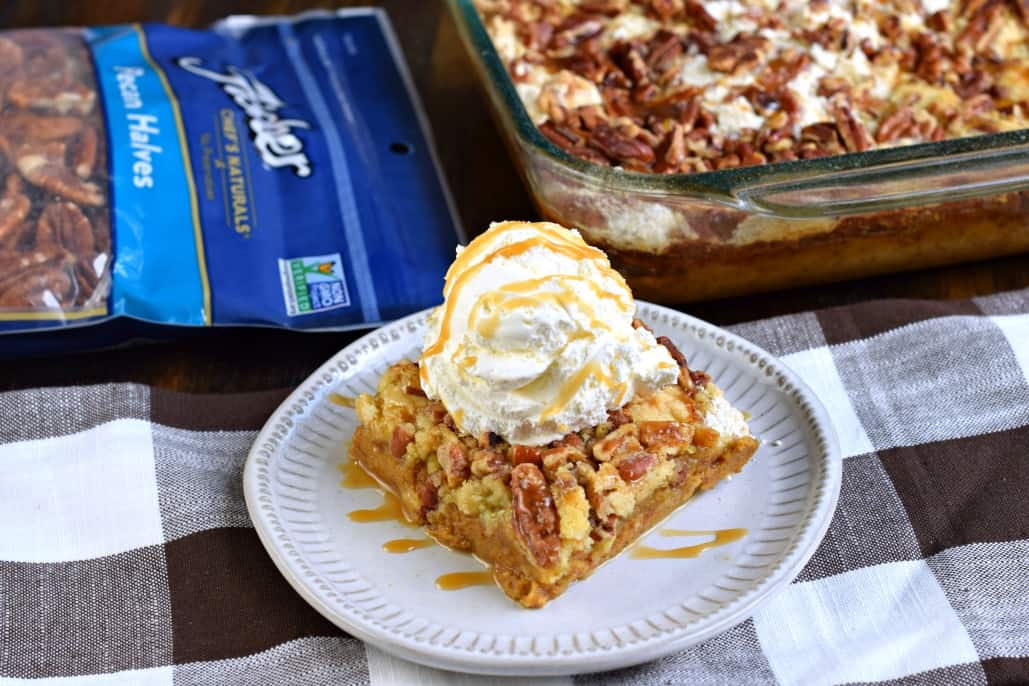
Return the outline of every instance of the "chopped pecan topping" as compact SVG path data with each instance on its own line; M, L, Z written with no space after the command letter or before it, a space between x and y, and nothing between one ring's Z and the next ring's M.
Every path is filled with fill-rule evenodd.
M512 511L514 530L540 567L548 567L557 561L560 547L560 533L558 517L550 490L544 475L536 465L529 463L524 463L515 467L511 473Z
M529 463L540 465L542 464L542 458L543 450L536 447L521 445L512 445L510 451L510 456L512 464L516 466L520 464Z
M833 114L838 132L845 145L848 152L858 152L867 150L871 147L872 141L868 134L867 130L848 105L844 104L837 104L833 110Z
M642 477L648 471L657 464L658 458L655 454L644 451L640 451L623 457L617 461L616 466L621 477L625 482L630 483Z
M620 427L593 445L593 457L597 460L603 462L612 461L620 456L637 452L642 448L638 438L638 427L633 424L627 424Z
M826 16L823 0L785 11L745 2L742 10L719 8L720 26L701 0L596 1L557 3L545 0L476 1L484 15L513 22L522 50L507 64L513 78L528 85L546 74L541 88L522 91L545 116L539 128L555 145L584 160L640 172L689 173L863 151L874 147L1021 128L1029 124L1029 106L1013 97L1010 84L1024 82L1019 57L1029 46L1029 0L970 0L932 14L917 2L896 0L877 6L866 3L840 5L843 15ZM933 110L940 104L981 95L986 93L994 103L993 112L947 114ZM603 104L578 105L582 92L599 93ZM639 17L639 31L615 23L626 17ZM901 101L901 95L920 91L918 106ZM913 126L905 124L904 106L918 112ZM590 87L571 86L570 75Z
M394 428L390 443L390 451L393 456L398 459L402 459L406 452L408 446L414 439L414 427L410 424L399 424Z
M502 454L495 450L487 449L478 449L471 452L471 461L470 470L473 475L480 477L489 475L505 481L510 474L512 466L509 460Z
M437 459L445 474L448 485L453 488L460 486L471 474L471 465L467 453L463 445L458 440L452 440L441 444L437 450Z
M672 421L650 421L640 423L640 441L644 447L651 449L673 449L677 451L686 447L690 444L693 434L693 427L689 424Z

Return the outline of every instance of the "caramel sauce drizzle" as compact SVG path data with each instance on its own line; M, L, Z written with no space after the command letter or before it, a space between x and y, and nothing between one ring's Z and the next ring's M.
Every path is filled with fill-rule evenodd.
M354 522L363 523L393 521L409 527L417 526L408 521L404 515L400 501L393 493L383 492L383 504L376 508L370 509L361 509L350 512L347 517Z
M329 394L328 398L331 403L344 407L354 408L357 400L334 392Z
M379 484L375 481L361 465L351 458L349 458L345 461L337 466L343 475L343 480L341 484L344 488L356 489L379 488Z
M625 288L626 293L630 292L626 283L619 273L613 269L602 251L575 240L570 232L556 225L543 224L535 227L539 235L498 248L494 247L494 241L482 241L471 245L461 252L447 271L443 292L445 303L438 338L423 351L423 359L440 353L450 337L455 303L459 298L460 291L476 274L493 261L502 257L512 257L522 254L535 247L545 246L552 251L575 260L588 260L599 264L603 272ZM507 222L494 227L491 235L495 237L514 231L526 229L526 225L521 222ZM423 384L426 380L425 364L420 371Z
M438 589L446 591L453 591L458 590L472 586L491 585L494 583L492 573L487 570L482 571L458 572L445 574L438 577L435 582Z
M674 559L693 558L697 557L706 550L728 544L741 539L747 534L747 529L741 528L728 528L730 529L696 531L692 530L672 529L660 530L659 534L663 536L713 536L710 540L696 545L665 549L660 549L642 545L635 546L630 552L629 557L633 559Z
M576 275L557 274L510 283L497 290L485 293L475 303L469 313L468 328L473 329L485 338L492 338L499 327L502 315L507 311L523 307L530 307L544 301L560 306L567 310L574 304L589 317L591 329L610 329L608 322L585 304L568 285L573 282L582 283L591 290L599 300L609 300L625 309L632 307L627 294L620 295L602 289L592 280ZM542 291L538 289L547 284L556 284L558 291ZM480 313L486 307L493 312L483 319Z
M402 538L390 540L383 544L382 549L388 553L399 554L407 553L433 545L435 542L428 538Z
M627 391L627 385L615 382L606 372L604 368L597 361L591 361L585 365L566 381L562 385L555 399L541 414L541 419L545 420L562 411L583 385L588 378L592 377L609 388L619 390L620 394L619 405L620 405Z

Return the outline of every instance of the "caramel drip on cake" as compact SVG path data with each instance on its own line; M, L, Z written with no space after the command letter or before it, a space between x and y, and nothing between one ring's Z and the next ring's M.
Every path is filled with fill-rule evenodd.
M459 590L471 586L492 585L493 581L492 572L488 571L459 572L446 574L442 575L436 579L436 585L440 590L449 591Z
M633 559L668 559L694 558L707 550L734 542L744 537L748 530L740 527L720 530L704 531L678 530L666 530L659 532L666 536L693 536L708 535L713 537L708 541L699 544L668 549L661 549L640 545L633 548L629 555Z

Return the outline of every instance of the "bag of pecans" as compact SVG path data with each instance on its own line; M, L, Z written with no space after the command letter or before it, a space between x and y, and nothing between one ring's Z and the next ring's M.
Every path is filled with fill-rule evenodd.
M407 72L384 13L374 10L346 10L284 18L229 17L208 30L195 31L159 25L0 31L0 333L73 329L119 322L118 337L140 326L270 325L300 329L337 329L375 325L434 304L458 238L457 224ZM61 346L75 347L77 336L64 335ZM5 335L0 352L17 349ZM87 344L112 343L93 333Z

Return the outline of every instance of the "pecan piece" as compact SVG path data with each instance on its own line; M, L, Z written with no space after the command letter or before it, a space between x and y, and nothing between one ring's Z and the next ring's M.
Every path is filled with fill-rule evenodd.
M538 465L542 465L542 449L536 447L521 445L512 445L510 452L511 463L516 466L525 463L530 463Z
M56 159L56 148L40 149L34 146L22 146L17 157L16 166L23 177L32 184L50 192L82 205L99 206L105 204L104 194L98 185L81 179Z
M616 464L619 474L626 483L630 483L639 479L648 471L657 464L658 459L656 455L652 453L644 451L641 451L625 456L619 460Z
M7 92L8 100L18 108L40 110L64 115L72 112L82 115L87 115L93 110L96 98L96 92L80 82L71 78L53 79L34 79L26 78L13 82Z
M0 73L5 75L16 70L21 65L24 56L21 46L16 42L5 36L0 36Z
M621 456L634 453L642 449L642 446L637 438L638 428L633 424L625 424L595 443L593 447L593 458L602 462L612 461Z
M882 120L876 134L875 140L881 143L894 141L902 137L909 129L914 122L914 117L911 108L906 106L900 108Z
M868 150L872 145L872 141L866 129L847 104L839 103L833 109L833 114L838 132L848 152L858 152Z
M548 567L557 561L560 546L559 523L554 501L544 475L535 464L525 463L515 467L511 474L512 504L512 515L515 532L540 567Z
M96 249L92 226L87 218L75 204L67 202L47 204L37 222L37 246L61 246L73 255L87 258L95 254Z
M466 451L459 441L451 440L440 445L437 451L437 459L444 471L448 485L455 488L465 481L470 475L470 462Z
M691 19L694 25L701 31L712 32L717 28L717 22L707 11L703 3L698 0L685 0L684 5L687 16Z
M0 202L0 243L13 246L17 245L22 232L22 223L30 209L30 202L23 192L20 178L14 174L9 174L6 180L6 190Z
M656 342L665 347L679 368L678 383L683 389L688 392L693 390L694 385L691 377L689 368L685 357L677 347L668 337L662 336L656 338Z
M393 431L390 442L390 451L393 456L398 459L402 459L406 453L407 447L414 439L414 427L410 424L406 423L397 425Z
M640 424L640 441L644 447L655 449L676 449L687 446L692 439L693 429L692 425L674 421L648 421Z
M624 162L635 160L648 164L654 161L655 155L653 149L640 141L622 135L606 124L599 124L592 132L590 145L611 158Z
M19 142L26 141L32 141L45 142L65 139L79 134L83 127L83 120L77 117L65 116L49 116L28 112L16 112L5 113L0 123L0 128L6 137Z
M8 282L0 291L0 308L45 308L56 309L74 301L76 283L62 266L54 264L35 266L19 274L17 279Z
M423 464L416 477L416 491L419 497L420 508L419 515L419 521L424 522L427 513L433 510L437 507L439 501L438 490L442 477L440 472L429 475Z
M618 409L608 411L608 420L613 426L618 427L632 422L631 417L620 408Z
M87 179L92 175L97 161L98 151L98 137L95 129L88 125L81 132L71 149L71 166L76 175L83 179Z
M483 449L476 449L471 454L471 461L470 470L472 474L478 477L493 476L501 480L506 480L510 473L512 468L511 464L502 454L495 450Z

